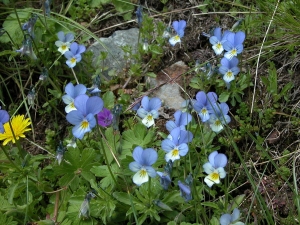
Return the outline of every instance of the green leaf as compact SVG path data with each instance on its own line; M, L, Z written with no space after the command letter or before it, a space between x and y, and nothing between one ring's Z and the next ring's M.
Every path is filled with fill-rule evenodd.
M114 107L115 97L112 91L108 91L104 94L103 94L102 98L104 102L104 107L110 109L112 109Z
M232 201L231 199L230 206L228 209L229 212L230 210L230 212L234 210L235 208L239 208L238 207L243 201L245 197L245 194L240 195L236 196Z
M1 212L0 213L0 224L11 225L16 225L19 223L15 221L13 221L13 217L9 217ZM3 208L0 209L3 210Z
M102 4L105 4L110 3L111 0L92 0L92 2L90 4L91 7L98 7Z
M212 208L219 209L219 207L216 203L210 202L204 202L202 203L201 204L201 205L211 207Z
M17 11L18 17L17 17L15 13L10 13L12 14L8 15L3 24L3 27L8 34L9 32L10 37L5 33L4 35L0 36L0 42L5 43L11 42L10 36L13 39L14 43L21 44L24 38L24 36L19 24L17 18L19 18L21 24L25 23L29 18L32 11L32 9L25 9L21 11Z
M149 144L151 144L155 136L155 134L153 130L149 129L149 130L142 124L138 124L134 126L133 130L128 130L123 133L123 149L132 149L137 146L141 146L143 148L148 147Z
M227 102L229 98L230 94L227 92L223 92L219 97L219 102Z
M127 205L131 206L130 196L126 193L122 192L114 192L113 195L117 200ZM142 203L136 198L132 196L131 195L132 201L136 209L137 210L141 210L146 208L144 204Z
M156 78L157 75L156 74L152 72L148 72L147 74L146 72L146 76L153 78Z

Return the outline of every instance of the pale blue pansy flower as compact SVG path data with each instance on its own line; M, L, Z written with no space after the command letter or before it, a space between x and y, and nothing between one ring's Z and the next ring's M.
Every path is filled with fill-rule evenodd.
M68 33L65 35L63 31L61 31L57 33L57 36L59 40L55 42L55 44L58 48L58 51L62 54L63 54L68 51L69 51L71 43L74 39L74 35L72 33Z
M174 113L174 117L175 121L167 121L166 125L166 129L170 132L175 128L179 127L183 130L185 130L185 126L192 120L192 116L188 113L179 110Z
M245 39L245 33L242 31L240 31L236 33L231 32L226 35L226 41L223 45L224 49L227 51L224 55L224 57L230 60L234 57L241 53L243 50L243 43Z
M10 117L9 116L8 112L5 110L1 110L1 106L0 108L0 133L4 133L4 129L3 124L8 122Z
M66 95L63 96L62 99L65 104L67 104L67 106L65 108L66 113L68 113L72 111L72 110L76 110L76 108L74 104L74 99L78 96L86 93L87 88L82 84L79 84L75 86L71 83L68 83L65 88Z
M157 160L158 156L157 152L153 149L152 148L148 148L144 150L142 147L138 146L134 149L133 153L133 157L135 161L130 163L129 165L129 169L134 172L136 172L136 173L133 177L133 182L137 185L139 186L149 180L149 175L150 177L154 177L156 176L156 172L154 168L152 166Z
M178 21L173 21L172 25L174 30L175 30L176 33L177 34L169 39L169 43L173 46L175 46L176 43L181 42L181 39L184 35L184 31L186 27L186 22L185 20L182 20Z
M210 92L206 94L205 92L201 91L196 94L196 100L193 105L193 106L195 110L199 115L203 123L209 120L212 113L214 113L212 109L212 104L213 106L216 102L218 98L217 94L214 92Z
M78 110L73 110L67 114L66 118L68 122L74 125L72 132L75 137L81 139L83 138L84 134L91 131L94 126L95 128L97 121L96 123L95 115L99 113L102 110L103 106L103 101L100 97L96 96L88 97L90 96L84 95L80 95L75 98L74 102L75 108Z
M223 79L226 83L230 83L231 81L235 79L235 77L240 71L240 70L237 66L239 61L238 60L236 57L234 57L230 60L229 60L225 57L221 59L221 67L219 68L219 72L223 75Z
M224 50L223 45L226 41L226 39L227 33L228 35L230 31L225 31L223 35L222 35L220 26L219 27L215 28L213 32L215 34L209 38L209 40L212 45L212 47L216 55L220 55Z
M245 225L245 223L238 221L240 216L240 210L239 210L236 208L234 209L232 214L223 214L220 218L220 224L223 225Z
M185 156L187 153L189 149L187 143L191 142L193 138L193 134L189 131L183 130L180 129L180 127L176 127L178 128L173 129L170 134L170 138L163 140L161 146L163 150L167 153L165 156L165 160L168 162L170 159L173 162L178 159L180 159L180 156Z
M141 101L141 109L140 107L137 111L138 116L142 118L142 123L149 128L150 126L154 125L154 119L158 118L159 114L158 110L161 106L161 101L160 99L155 97L150 99L149 98L148 96L144 96L142 100Z
M208 123L212 130L213 131L218 133L219 132L223 129L226 124L230 123L231 120L229 116L227 115L229 111L229 108L227 104L225 103L215 103L210 111L214 112L210 115L210 117Z
M219 153L216 150L209 155L209 162L205 163L203 166L203 168L206 174L209 174L205 177L204 182L210 187L212 187L213 184L219 184L220 182L220 178L225 178L226 174L224 168L227 164L227 158L225 154Z
M70 51L66 51L64 54L64 55L67 59L66 64L71 68L72 68L76 66L76 63L80 62L82 58L81 55L81 53L85 52L86 49L85 46L79 44L75 42L73 42L70 46Z

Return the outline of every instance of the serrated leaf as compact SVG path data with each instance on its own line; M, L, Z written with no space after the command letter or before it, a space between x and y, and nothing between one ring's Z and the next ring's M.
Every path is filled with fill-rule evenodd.
M107 91L106 93L102 95L102 98L104 102L104 107L110 109L112 109L114 106L115 101L115 97L112 91Z
M149 129L149 130L142 124L138 124L134 126L133 130L128 130L123 133L123 149L132 149L137 146L141 146L143 148L149 147L147 145L151 143L153 140L155 134L154 131Z

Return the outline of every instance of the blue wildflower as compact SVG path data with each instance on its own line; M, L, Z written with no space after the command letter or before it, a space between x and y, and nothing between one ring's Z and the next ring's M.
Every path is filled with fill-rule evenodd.
M193 134L189 131L179 129L181 127L177 127L170 132L170 138L168 138L162 141L161 146L164 151L167 152L165 159L168 162L170 159L173 162L178 159L180 159L180 156L185 156L187 153L189 149L187 143L191 142L193 138Z
M79 212L79 219L82 216L86 218L90 217L89 216L90 210L90 203L91 199L92 199L96 197L95 193L92 191L90 191L85 197L85 198L81 205Z
M22 25L22 30L27 31L29 35L33 38L35 37L34 32L34 26L37 20L37 15L35 14L33 14L31 18L27 21L29 22L27 22Z
M134 149L133 153L133 157L135 161L130 163L129 166L130 170L137 173L133 176L133 182L137 185L139 186L149 180L149 175L150 177L154 177L156 176L156 172L152 166L150 166L156 162L158 157L157 153L154 149L150 148L145 149L145 151L142 147L138 146Z
M183 130L185 130L185 126L192 120L192 116L188 113L187 113L179 110L174 113L174 117L175 121L167 121L166 126L167 129L170 133L174 128L179 127Z
M212 187L213 184L219 184L220 182L220 178L225 178L226 174L224 167L225 167L227 163L227 158L225 154L219 153L216 150L209 155L209 162L205 163L203 166L204 171L209 175L205 177L204 182L210 187Z
M69 33L65 35L63 31L61 31L57 33L57 36L59 40L55 42L55 44L58 48L58 51L62 53L60 54L63 54L68 51L69 51L71 44L71 43L74 39L74 35L71 33Z
M190 186L183 183L179 180L178 183L179 189L180 187L180 192L181 196L185 199L186 202L192 199L192 194Z
M33 50L32 42L31 38L30 38L26 36L24 40L23 39L23 44L21 48L15 52L21 53L21 56L26 55L31 58L31 59L36 60L37 58Z
M50 16L50 11L51 13L50 7L52 0L45 0L44 3L44 5L45 15Z
M223 76L224 74L223 79L226 83L228 83L235 79L235 77L240 71L240 70L237 66L239 61L238 60L236 57L234 57L230 60L229 60L225 57L221 59L221 68L220 66L219 71Z
M226 38L226 37L229 33L229 31L225 31L223 35L222 35L220 26L219 28L218 26L217 28L215 28L213 32L214 34L215 35L211 36L209 40L212 45L212 47L216 55L220 55L224 50L224 48L223 46L227 39Z
M70 46L70 51L66 51L64 54L64 55L68 60L66 62L67 65L71 68L75 67L77 62L80 62L82 58L81 55L81 53L85 52L86 49L85 46L81 45L79 45L75 42L73 42Z
M150 99L149 98L148 96L144 96L142 100L141 101L141 105L142 107L137 110L137 112L138 116L142 118L142 123L149 128L150 126L154 125L154 119L158 118L159 114L158 110L161 106L161 101L160 99L155 97Z
M100 97L96 96L89 97L86 95L78 95L74 100L74 106L75 106L77 110L74 110L68 113L66 117L67 121L72 124L75 125L72 130L73 135L77 138L82 139L84 135L86 132L90 132L92 128L96 126L97 121L96 123L95 115L101 111L103 107L103 101Z
M173 164L172 160L169 160L164 168L164 172L161 172L157 171L158 176L159 174L160 180L160 184L162 185L163 189L167 190L169 186L171 183L171 177Z
M203 123L209 120L212 113L214 113L212 109L212 104L213 106L216 102L218 98L216 93L212 92L206 93L202 91L201 91L196 94L196 101L195 101L193 106L195 110L199 115Z
M223 129L225 124L228 124L231 120L229 116L227 115L229 111L229 108L227 104L225 103L217 103L215 104L214 104L211 111L215 112L214 113L210 115L210 118L208 122L211 128L214 132L219 132Z
M243 50L243 43L245 39L245 33L241 31L240 31L236 33L230 32L226 35L226 40L227 40L223 45L224 49L227 51L224 55L224 57L230 60L235 56L236 56L242 52Z
M240 222L238 221L240 216L240 210L239 210L236 208L234 209L232 214L223 214L220 218L220 224L223 225L243 225L246 223Z
M60 142L57 148L56 153L56 158L58 162L59 166L63 158L64 154L66 150L66 149L63 145L61 141Z
M141 27L143 19L143 13L142 15L143 7L140 5L139 5L136 12L137 19L139 27Z
M174 21L172 24L173 28L177 34L169 39L169 43L173 46L175 46L176 43L181 42L181 39L184 35L184 31L186 27L186 22L185 20L181 20L179 21Z
M87 88L82 84L79 84L75 86L71 83L68 83L65 88L66 95L63 96L62 99L65 104L67 104L67 106L65 108L66 113L68 113L72 111L72 110L76 110L76 108L74 104L74 99L78 96L86 93Z
M8 122L9 120L9 115L7 111L5 110L1 110L1 106L0 108L0 133L4 133L4 129L3 124Z

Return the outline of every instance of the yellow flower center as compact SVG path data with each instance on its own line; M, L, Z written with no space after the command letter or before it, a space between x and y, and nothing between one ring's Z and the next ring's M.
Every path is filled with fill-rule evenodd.
M61 48L62 50L66 50L67 48L67 46L66 45L62 45Z
M89 124L89 122L85 120L81 123L81 128L84 129L88 128Z
M218 49L221 49L222 47L222 45L219 41L216 45L217 50Z
M11 119L11 128L9 123L10 122L8 122L3 125L4 129L4 133L0 133L0 140L4 140L3 145L5 145L9 142L11 141L14 143L21 137L25 137L24 133L31 130L31 129L26 127L31 124L30 118L24 119L24 115L17 115Z
M215 122L216 127L217 126L220 126L221 124L221 122L218 118Z
M72 64L76 63L76 58L72 57L74 58L71 58L70 60Z
M173 149L172 152L172 157L178 156L179 154L179 150L177 149Z
M211 174L212 181L213 180L218 180L219 178L219 174L215 172Z
M237 48L236 50L235 48L231 50L231 55L235 56L236 54L237 56Z
M204 114L202 115L207 114L207 109L205 108L204 107L201 111L201 113Z
M150 121L153 119L152 115L148 114L150 115L147 115L147 120Z
M144 178L145 177L147 176L147 171L145 169L141 169L139 172L140 177Z
M177 41L181 40L180 39L180 38L177 34L175 37L174 35L174 40Z
M230 71L228 71L226 75L228 76L226 77L232 77L233 75L234 74Z

